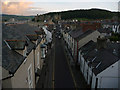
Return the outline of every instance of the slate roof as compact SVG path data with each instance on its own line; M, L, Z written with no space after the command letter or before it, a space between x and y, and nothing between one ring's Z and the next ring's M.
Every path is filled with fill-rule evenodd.
M37 45L41 42L42 38L40 37L38 37L37 41L38 39L37 44Z
M17 24L13 26L8 26L3 24L2 28L3 32L2 30L3 39L14 39L25 40L26 39L26 35L29 34L36 34L35 31L38 30L39 30L39 28L35 26L33 26L26 24Z
M112 53L118 57L120 58L120 42L118 43L117 43L113 42L115 43L109 42L107 44L107 50ZM113 52L114 52L115 53L113 53Z
M27 45L28 43L27 48L27 55L29 55L29 54L32 50L32 49L36 47L36 45L30 41L28 39L27 41Z
M101 21L101 24L108 25L112 25L112 22L105 21Z
M98 51L98 52L96 56L96 59L92 62L92 66L93 68L94 66L93 71L96 76L98 74L113 64L119 60L119 58L111 53L110 53L106 50L105 49ZM100 62L101 64L98 66L97 66ZM95 66L93 65L96 64Z
M35 30L35 33L38 35L44 35L45 33L43 29L39 29L41 30Z
M76 38L78 38L81 34L82 36L83 32L82 29L74 29L76 30L71 30L69 33L71 37Z
M38 39L38 35L34 34L28 34L26 35L29 40L32 41L36 41Z
M3 45L2 50L2 67L9 71L13 73L17 72L16 71L24 60L26 58L15 51L14 50L10 50L10 49L4 41L5 40L9 40L6 42L8 42L11 48L16 49L23 49L25 44L24 42L18 42L20 43L12 42L15 40L20 41L25 40L27 44L27 50L28 54L30 53L35 46L35 44L31 42L32 41L26 39L26 34L36 34L35 31L35 30L39 30L39 28L34 26L31 26L27 24L11 25L13 26L5 25L3 23L2 30L2 47ZM15 43L17 44L12 44Z
M5 40L6 44L10 46L9 47L13 50L24 50L26 43L26 41L22 40Z
M77 29L79 30L71 30L73 31L69 32L70 36L77 40L79 40L83 38L93 32L95 31L91 30L88 30L84 32L83 33L82 29Z
M109 34L112 33L112 29L111 31L110 28L106 28L104 29L102 28L97 30L101 33L105 33Z
M35 26L31 26L27 24L21 24L17 25L17 24L13 26L8 26L3 24L2 31L3 29L2 33L3 37L1 38L4 40L10 39L14 40L12 39L19 40L26 40L27 41L28 47L27 45L28 49L27 47L29 53L33 48L34 46L35 48L35 44L31 42L27 39L26 39L26 35L29 34L36 34L35 31L38 30L39 30L39 28Z
M93 71L96 76L98 74L113 64L119 60L120 60L118 57L111 52L110 52L106 49L101 49L97 50L96 47L97 46L96 43L94 43L91 41L85 45L83 47L82 46L80 50L81 50L83 54L82 54L85 59L86 62L88 62L88 64L91 68L91 65L93 67Z
M90 53L88 52L92 50L96 47L96 43L95 42L91 40L92 41L90 41L81 48L79 49L83 55L88 54L86 53Z
M16 71L22 63L24 60L26 58L15 51L14 50L10 50L4 41L2 43L2 67L7 70L11 73L15 73Z

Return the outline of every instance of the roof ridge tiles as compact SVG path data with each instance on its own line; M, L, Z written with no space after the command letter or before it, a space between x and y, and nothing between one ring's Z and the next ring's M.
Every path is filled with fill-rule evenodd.
M26 36L39 36L36 34L26 34Z
M8 41L13 41L20 42L18 41L26 42L26 40L21 40L13 39L15 40L11 39L8 39L4 41L10 42Z

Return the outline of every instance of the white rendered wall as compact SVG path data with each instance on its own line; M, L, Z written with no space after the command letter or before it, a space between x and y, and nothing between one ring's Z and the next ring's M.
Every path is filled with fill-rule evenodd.
M120 71L120 67L118 70L118 64L119 62L120 64L120 59L119 61L112 65L108 68L104 70L104 71L97 75L97 77L99 77L100 78L98 82L98 88L118 88L118 76L120 79L119 73L118 75L118 71L119 69Z
M52 41L52 33L45 28L47 27L43 27L44 30L46 35L48 36L46 36L47 42L48 43Z

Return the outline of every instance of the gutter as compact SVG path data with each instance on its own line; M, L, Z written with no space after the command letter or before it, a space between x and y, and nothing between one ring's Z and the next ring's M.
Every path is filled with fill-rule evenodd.
M6 77L1 80L5 80L10 78L14 76L14 74L11 74L7 77ZM8 72L10 73L10 71Z
M77 54L76 59L76 63L78 63L78 39L77 41Z

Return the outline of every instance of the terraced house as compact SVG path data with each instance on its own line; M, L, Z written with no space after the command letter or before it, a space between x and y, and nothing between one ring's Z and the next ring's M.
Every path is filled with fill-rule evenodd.
M97 40L97 43L91 40L92 41L90 41L79 49L79 54L78 59L80 63L80 69L87 83L87 84L91 86L91 88L119 88L119 79L120 81L119 72L119 65L118 65L120 61L120 43L112 43L108 41L107 42L105 38L100 38L100 36Z
M27 24L16 25L18 24L10 26L8 25L3 25L3 30L2 51L3 51L2 56L2 88L35 88L37 82L40 77L40 71L41 71L44 64L45 54L46 56L47 47L45 44L45 36L46 36L44 32L39 29L38 27L30 26Z
M72 31L68 32L68 36L66 40L67 44L68 44L68 48L71 53L71 56L72 54L74 61L75 59L76 64L77 63L79 62L77 61L78 59L77 60L78 55L78 49L91 40L95 41L96 43L97 39L97 37L101 34L97 31L95 31L89 30L85 32L82 31L82 29L78 29L74 30L70 30Z
M98 30L96 29L101 27L101 24L99 23L93 22L89 22L85 21L87 22L73 22L76 23L77 23L76 28L72 29L72 27L71 23L72 25L72 21L70 24L71 25L71 27L71 28L67 27L67 28L63 26L62 31L61 31L63 35L65 42L67 43L68 49L69 50L71 55L76 63L80 63L78 61L78 49L82 47L84 45L91 40L95 41L96 43L97 39L97 37L101 34L97 31ZM68 26L69 24L69 23L67 24Z

